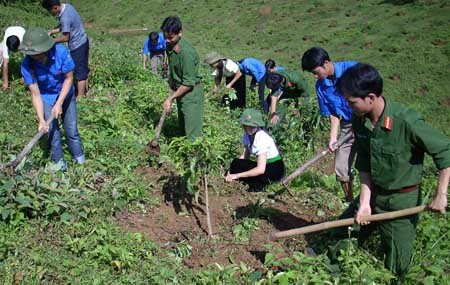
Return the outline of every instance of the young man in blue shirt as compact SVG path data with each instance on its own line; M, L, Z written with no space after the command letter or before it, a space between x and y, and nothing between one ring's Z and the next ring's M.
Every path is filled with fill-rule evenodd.
M253 58L244 58L238 62L239 67L241 71L241 74L247 75L252 77L250 85L250 90L254 91L253 90L257 82L259 85L258 92L260 104L263 109L267 109L267 104L264 97L264 82L266 71L265 65L258 60ZM241 75L236 74L236 81Z
M312 73L317 80L316 85L316 91L321 115L329 116L330 122L330 131L328 148L331 152L335 152L335 171L337 180L341 183L345 196L345 200L350 202L353 200L352 183L353 178L351 173L351 169L355 155L353 144L354 140L351 123L352 115L352 110L345 99L338 90L336 85L337 81L347 69L356 64L356 61L332 62L328 54L323 48L317 47L313 47L304 53L301 60L303 70ZM338 131L339 133L339 140L345 141L339 146L335 146L338 139Z
M70 52L70 54L75 64L74 76L77 81L77 97L79 97L86 94L88 87L88 80L89 70L88 66L89 48L89 41L79 14L73 6L67 3L62 3L58 0L42 0L42 7L48 10L53 15L59 17L60 23L58 27L49 31L49 36L61 32L62 34L55 39L55 43L63 43L67 42Z
M61 44L55 44L54 40L50 37L44 29L40 28L29 28L25 34L20 49L26 56L23 61L21 67L21 72L25 83L31 92L32 103L39 119L38 130L44 128L48 133L48 143L51 150L51 156L54 163L62 161L64 170L67 164L64 159L61 139L61 135L57 118L61 115L67 143L73 160L80 164L84 164L85 158L77 125L77 114L73 83L73 72L75 65L67 49ZM53 112L55 118L49 126L46 121Z
M151 69L152 73L156 75L158 72L158 66L161 66L162 71L164 76L164 70L168 66L164 67L165 58L166 42L164 36L162 32L156 33L158 32L151 32L144 42L143 53L143 65L145 69L147 66L148 56L150 53L150 61Z

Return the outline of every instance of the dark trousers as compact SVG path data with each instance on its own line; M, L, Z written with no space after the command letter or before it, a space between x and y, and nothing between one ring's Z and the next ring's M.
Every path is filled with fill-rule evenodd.
M253 177L240 178L239 181L242 181L250 186L251 189L261 189L271 183L276 182L281 180L285 172L285 167L282 159L275 162L267 164L264 174ZM252 169L257 166L257 162L246 159L240 159L236 158L231 162L230 167L230 174L241 173Z
M230 103L230 108L232 109L241 108L245 108L246 106L246 83L245 76L241 76L233 85L233 89L235 90L237 98L237 100L231 100ZM226 77L225 80L226 80L226 84L230 83L232 81L234 77ZM223 103L225 103L227 96L224 96L222 99Z

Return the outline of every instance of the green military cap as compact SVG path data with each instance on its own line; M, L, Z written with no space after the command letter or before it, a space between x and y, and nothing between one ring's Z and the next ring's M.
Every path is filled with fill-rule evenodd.
M218 53L214 51L209 53L205 56L204 63L206 64L211 65L222 59L224 59L225 58Z
M52 48L55 43L54 39L49 36L48 35L47 31L42 28L35 27L37 28L30 28L24 33L23 39L18 49L25 54L30 55L34 55L46 52L51 48Z
M243 125L255 127L263 126L265 125L262 116L261 112L255 109L248 108L244 110L240 119L240 123Z

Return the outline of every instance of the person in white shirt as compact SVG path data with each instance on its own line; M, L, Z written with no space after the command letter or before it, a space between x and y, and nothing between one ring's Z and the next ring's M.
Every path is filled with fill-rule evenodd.
M233 88L235 90L237 99L231 100L226 94L222 99L223 104L228 100L230 104L230 109L241 108L245 108L246 104L246 85L245 76L243 76L237 63L229 59L225 58L216 52L209 52L204 59L204 63L210 66L212 70L212 74L215 78L215 86L214 91L218 91L223 77L225 77L226 84L226 88L229 89Z
M241 181L249 185L249 191L256 192L265 191L265 187L270 183L280 181L284 175L285 169L283 160L272 137L263 130L264 123L261 112L255 109L245 109L240 119L240 123L243 125L244 131L242 140L244 145L244 149L242 155L231 162L229 170L226 175L226 181L229 182L236 180ZM256 161L250 160L251 156L256 157Z
M25 33L25 28L18 26L11 26L6 29L3 40L0 45L0 65L2 68L2 80L3 78L2 87L3 90L7 90L9 87L9 68L8 70L9 62L9 51L13 52L17 52L21 42Z

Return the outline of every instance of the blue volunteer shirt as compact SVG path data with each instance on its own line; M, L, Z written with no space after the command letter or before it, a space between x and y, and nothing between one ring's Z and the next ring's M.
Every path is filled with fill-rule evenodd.
M337 89L336 85L337 81L343 74L347 69L358 63L355 61L346 61L344 62L333 62L335 71L335 77L333 80L328 78L324 79L317 80L316 85L316 91L321 115L333 115L341 117L344 121L350 121L352 117L352 109L348 105L347 101L341 94Z
M154 44L151 42L149 37L146 37L146 39L144 43L143 52L144 55L146 55L153 52L157 52L164 51L166 48L166 42L164 36L162 32L159 32L158 35L158 40L156 44Z
M239 66L242 73L246 75L253 76L256 80L259 83L264 76L266 72L266 69L263 63L262 64L259 60L252 58L246 58L239 62Z
M55 44L48 52L48 60L47 65L33 59L28 54L24 59L21 66L21 72L26 85L28 86L37 82L43 102L52 106L54 105L61 91L63 83L65 79L65 75L74 69L75 65L67 49L61 44ZM70 96L74 91L74 87L72 86L68 96Z

